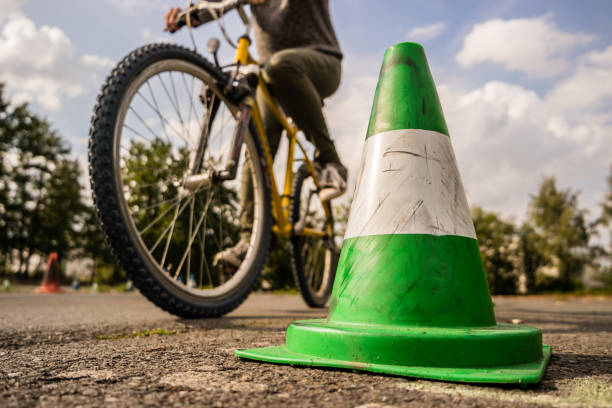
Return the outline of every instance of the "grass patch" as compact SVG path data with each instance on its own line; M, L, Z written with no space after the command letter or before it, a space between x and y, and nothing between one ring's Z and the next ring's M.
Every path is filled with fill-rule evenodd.
M130 333L112 334L100 334L96 335L96 339L101 340L110 340L121 339L136 338L145 337L160 336L173 335L178 334L178 331L161 329L160 327L156 329L150 329L139 331L134 331Z
M287 287L288 288L276 289L272 290L271 292L272 294L289 295L296 295L300 293L298 289L297 288Z

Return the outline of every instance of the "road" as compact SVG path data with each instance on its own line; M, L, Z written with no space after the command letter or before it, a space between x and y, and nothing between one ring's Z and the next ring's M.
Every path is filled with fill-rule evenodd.
M370 408L402 406L430 407L437 406L515 407L520 406L612 406L612 298L495 297L497 321L517 319L542 329L544 342L553 346L553 356L543 382L525 390L513 387L479 386L428 381L347 371L280 366L239 360L233 354L233 349L282 344L286 327L292 320L325 316L326 312L308 309L297 295L254 294L237 310L223 318L202 320L179 319L158 309L137 293L92 294L83 291L58 295L34 295L27 293L0 294L0 406L168 406L261 407L270 406L355 407Z

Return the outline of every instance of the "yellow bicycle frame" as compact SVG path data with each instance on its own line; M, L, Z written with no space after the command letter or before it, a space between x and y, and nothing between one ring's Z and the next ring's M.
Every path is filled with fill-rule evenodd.
M272 202L272 207L275 223L273 230L277 235L288 237L293 233L289 218L289 212L293 179L295 175L293 169L295 148L296 144L302 152L304 161L316 187L320 187L312 161L308 158L305 148L297 138L298 128L290 123L286 116L282 113L276 102L269 92L260 73L258 89L262 94L266 103L275 116L286 131L289 144L284 182L283 193L279 194L273 169L273 159L271 155L266 133L265 133L259 106L255 100L252 101L252 108L251 115L260 137L262 143L271 186ZM249 49L251 42L247 37L241 37L238 42L235 58L235 63L242 65L257 64L250 54ZM305 228L299 233L305 236L318 237L333 236L332 225L327 224L327 231ZM330 218L329 206L323 205L326 220Z

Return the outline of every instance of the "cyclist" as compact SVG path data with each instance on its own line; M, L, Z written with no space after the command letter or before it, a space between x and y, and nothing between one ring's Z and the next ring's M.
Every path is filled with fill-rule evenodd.
M347 187L347 170L342 164L330 135L322 110L323 99L333 94L340 84L342 55L330 18L328 0L249 0L253 17L255 41L260 61L263 65L263 77L271 92L285 111L296 123L316 149L315 163L319 171L321 188L319 195L324 202L344 194ZM265 102L262 94L258 91L257 98L272 156L276 155L283 128ZM244 232L238 244L215 255L215 262L238 268L247 253L249 235ZM249 231L252 223L252 202L253 198L251 177L243 177L240 197L242 212L240 221L244 231ZM172 8L165 14L165 22L168 30L173 33L180 28L175 23L180 8ZM200 20L196 15L195 26L199 21L206 21L211 18L203 16Z

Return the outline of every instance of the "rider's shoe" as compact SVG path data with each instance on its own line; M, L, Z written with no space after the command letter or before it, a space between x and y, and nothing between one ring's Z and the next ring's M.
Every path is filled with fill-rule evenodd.
M347 190L347 169L342 164L329 162L326 165L321 172L319 180L320 186L319 196L322 201L329 201L342 195Z
M228 267L234 269L238 269L245 258L249 248L249 242L242 240L240 240L237 244L232 247L226 249L216 254L213 260L213 266L219 266Z

